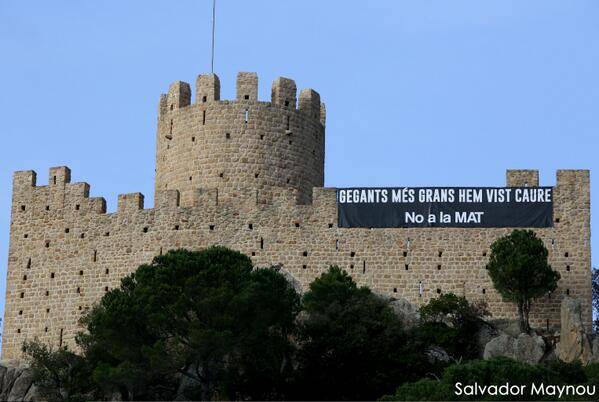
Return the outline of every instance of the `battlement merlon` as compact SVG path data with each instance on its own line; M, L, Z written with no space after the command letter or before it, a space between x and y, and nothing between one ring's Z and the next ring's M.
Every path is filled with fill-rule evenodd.
M271 104L283 109L294 110L300 110L309 116L318 120L324 127L326 120L326 109L324 103L320 103L320 95L312 89L304 89L300 94L300 101L298 105L296 84L294 80L283 77L278 77L272 82L271 97ZM184 108L191 105L191 87L187 82L177 81L169 86L168 94L161 94L158 109L159 118L164 116L169 112ZM195 104L201 104L220 101L221 84L219 77L215 74L199 74L196 80ZM237 74L236 87L236 102L258 102L258 75L253 72L241 72Z

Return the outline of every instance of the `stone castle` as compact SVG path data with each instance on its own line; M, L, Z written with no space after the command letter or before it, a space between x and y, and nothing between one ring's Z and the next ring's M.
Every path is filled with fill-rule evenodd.
M258 79L255 73L238 73L236 100L220 100L220 81L216 75L199 75L193 104L190 85L181 81L170 85L168 94L160 96L156 142L155 208L144 210L144 195L137 193L119 195L117 212L107 214L105 198L90 196L90 185L84 182L72 183L69 167L50 167L48 185L37 185L35 171L14 172L7 287L2 348L2 359L20 359L22 342L36 338L53 346L66 345L73 346L80 316L109 290L120 285L120 279L159 254L175 248L201 249L218 243L248 254L257 266L280 265L304 287L332 264L347 270L359 284L371 287L374 291L421 305L444 291L487 302L495 318L515 318L516 306L503 301L494 289L485 269L491 243L511 229L434 228L346 229L337 227L336 189L324 187L325 108L317 92L308 88L297 95L295 81L280 77L273 82L270 102L258 101ZM590 243L590 205L589 172L585 170L559 170L554 191L554 227L535 230L549 249L550 263L562 276L558 290L537 302L531 316L533 324L538 327L558 327L560 301L566 294L582 300L586 325L591 326ZM507 170L507 186L539 186L538 170Z

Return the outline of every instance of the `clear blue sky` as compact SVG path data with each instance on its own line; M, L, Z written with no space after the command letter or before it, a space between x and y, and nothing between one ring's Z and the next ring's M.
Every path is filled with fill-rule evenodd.
M505 185L505 168L539 168L543 185L554 185L556 168L584 168L599 172L599 112L599 0L428 0L350 1L312 0L292 1L270 0L254 1L218 0L216 70L221 79L223 99L233 98L236 71L256 71L260 78L260 98L269 100L271 81L279 75L294 78L300 88L313 87L327 104L326 186L387 186ZM152 205L156 116L159 94L166 91L170 82L181 80L193 83L197 74L209 71L210 0L142 1L38 1L4 0L0 1L0 131L3 144L0 161L0 307L3 311L10 214L11 176L14 170L35 169L40 184L46 184L50 166L69 165L75 181L89 181L92 195L106 197L109 211L114 211L118 194L140 191L146 195L146 206ZM592 173L592 204L597 203L598 191ZM599 232L598 220L593 219L593 232Z

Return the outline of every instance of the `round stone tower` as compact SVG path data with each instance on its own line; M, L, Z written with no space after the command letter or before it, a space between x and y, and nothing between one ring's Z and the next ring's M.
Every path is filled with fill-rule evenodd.
M191 104L191 91L189 83L177 82L170 85L168 94L163 94L160 99L157 138L155 193L166 190L179 190L181 206L192 206L195 191L216 189L219 202L225 202L248 190L257 190L258 201L267 202L278 189L284 188L295 189L298 203L311 202L312 188L324 186L325 107L316 91L309 89L302 90L296 102L296 84L292 79L278 78L273 82L271 102L258 101L258 79L256 73L239 73L237 77L237 94L235 100L220 100L220 81L217 75L199 75L197 79L195 103Z

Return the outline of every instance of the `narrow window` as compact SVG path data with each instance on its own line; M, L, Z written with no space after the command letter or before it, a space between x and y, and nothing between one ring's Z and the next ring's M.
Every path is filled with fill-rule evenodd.
M286 126L286 130L290 130L290 116L287 116Z
M195 142L195 137L192 137L191 140L193 142Z
M223 178L224 177L224 173L221 172L219 175L220 178Z
M19 327L17 330L17 333L21 334L19 333L21 333L21 329Z
M45 242L45 247L48 248L49 248L50 244L50 242L48 241Z
M203 110L202 125L205 125L206 123L206 110Z
M94 250L93 255L93 262L97 262L97 250Z
M567 265L566 268L567 271L570 271L570 265Z
M49 313L50 312L50 308L46 308L46 313Z
M569 295L570 295L570 289L566 289L566 294Z
M179 230L179 225L175 225L174 228L174 230Z
M69 233L70 231L70 229L69 228L65 228L65 233Z
M85 233L81 233L80 237L81 239L85 238Z
M350 253L350 257L353 257L351 258L355 257L355 252L353 251L351 252Z
M248 227L249 230L253 230L253 225L254 224L250 223L249 222Z
M79 273L80 276L83 276L83 270L80 270Z
M305 257L309 256L308 255L308 252L306 251L304 251L302 255Z
M301 227L300 226L300 223L297 223L296 221L295 226L297 228Z
M285 103L285 107L288 107L289 105L289 100L285 100L284 105Z
M487 252L485 250L482 254L483 257L486 257L487 256Z
M260 241L260 249L264 249L264 240L261 236Z
M335 246L336 251L339 251L339 241L340 240L336 239Z
M405 269L406 271L409 270L409 264L405 264Z
M437 288L436 292L438 293L436 294L441 294L441 289L439 288Z
M63 330L61 327L60 331L59 340L59 347L62 347L63 341Z
M53 184L56 184L57 182L57 177L55 176L53 176Z
M249 120L249 110L247 109L246 108L244 116L244 120L245 124L247 124Z
M28 234L24 234L24 237L25 239L28 238Z
M76 210L80 210L80 205L78 204L76 204L75 207Z
M159 255L162 255L163 253L163 248L161 247L160 246Z
M366 270L366 262L367 261L363 260L363 264L362 273L365 274Z
M260 135L260 140L263 140L264 139L264 135Z
M258 178L259 177L259 173L255 173L255 178Z
M442 257L442 255L443 251L439 251L438 253L438 257Z
M48 332L48 327L45 327L45 332Z
M109 270L110 269L106 268L105 273L107 276L109 274Z
M189 176L189 181L192 181L192 176Z
M209 230L213 231L215 229L215 225L210 225L209 228Z
M329 223L328 226L328 228L333 228L333 224L331 223ZM288 181L289 183L289 178Z
M244 95L244 99L247 100L249 100L249 95Z
M49 211L50 210L50 206L48 205L46 205L45 208L46 211Z
M569 257L569 253L567 252L563 255L567 258Z
M104 292L108 292L109 291L109 287L107 285L104 290L106 291Z
M486 290L484 287L482 290L483 295L484 294L486 294Z
M225 135L225 137L226 139L230 139L231 138L231 134L227 132Z
M251 254L251 256L255 256L256 255L255 251L252 251Z
M50 275L50 278L53 279L55 278L55 274L53 271Z
M404 258L407 257L408 254L406 250L405 252L404 250L403 255Z
M22 315L23 314L23 310L19 310L19 313L17 314Z
M77 287L77 293L81 293L81 288L79 287Z
M50 291L46 290L45 295L48 296L49 296L49 292Z
M24 298L24 292L21 292L20 294L20 298Z
M561 222L560 221L560 218L556 218L555 221L557 223Z
M441 270L441 264L438 264L437 266L437 270Z
M24 275L23 277L23 281L26 281L27 279L27 275Z
M148 227L144 227L143 229L143 233L147 233L148 231Z
M26 210L26 206L25 205L21 205L21 211L25 211Z
M31 267L31 262L32 264L31 259L32 258L28 258L28 259L27 263L26 268L30 269Z
M173 131L173 121L172 119L170 120L169 135L173 136L172 135Z
M354 269L354 265L352 263L350 266L351 271L352 270Z
M207 96L203 96L202 98L202 102L204 103L207 102Z
M397 288L393 288L393 293L397 293Z

